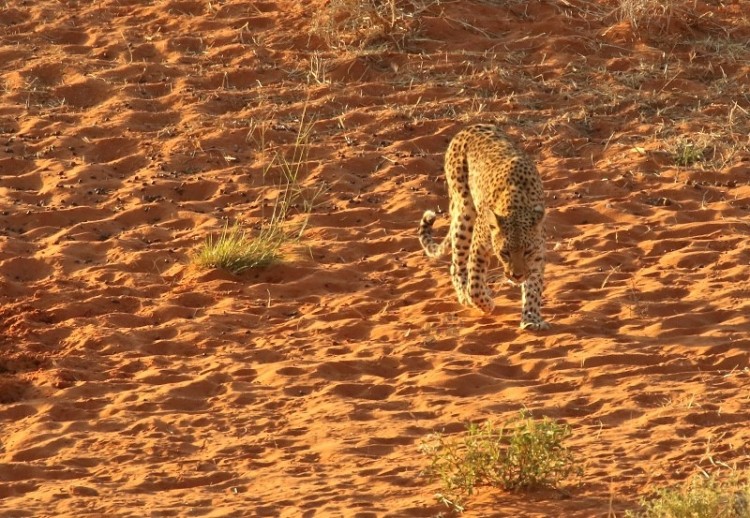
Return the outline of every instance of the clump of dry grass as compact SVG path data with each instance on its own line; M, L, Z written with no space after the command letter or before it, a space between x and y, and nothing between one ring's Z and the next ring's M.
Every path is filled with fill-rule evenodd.
M670 19L675 13L676 8L682 3L675 0L619 0L617 11L620 19L629 21L634 28L638 28L655 16L665 16Z
M426 8L426 4L418 2L402 0L331 0L322 11L316 14L312 33L320 37L332 48L361 50L381 45L403 48L406 40L418 32L418 13Z
M695 14L696 2L687 2L679 0L618 0L617 14L620 20L627 20L635 30L646 30L660 32L668 30L677 22L690 25L701 17Z

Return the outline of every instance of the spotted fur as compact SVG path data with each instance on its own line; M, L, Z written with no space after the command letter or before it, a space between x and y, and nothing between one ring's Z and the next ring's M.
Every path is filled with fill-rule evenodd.
M433 239L432 229L436 216L433 211L426 211L421 219L419 233L420 242L428 257L435 258L451 252L451 279L460 303L490 313L494 308L493 294L487 284L488 269L493 255L497 257L507 279L522 288L521 328L539 330L546 329L550 326L541 316L544 269L545 265L544 206L544 193L541 179L533 162L496 126L480 124L468 127L457 134L450 143L445 158L445 170L450 202L450 227L447 237L439 244Z

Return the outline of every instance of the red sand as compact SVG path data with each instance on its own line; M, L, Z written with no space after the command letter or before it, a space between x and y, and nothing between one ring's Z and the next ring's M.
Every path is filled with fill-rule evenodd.
M467 421L509 418L522 408L569 423L585 474L567 499L556 493L509 494L486 487L469 504L469 516L620 516L653 488L682 480L700 467L714 472L711 460L746 467L749 453L750 262L749 23L746 2L704 2L630 22L618 14L616 1L440 2L415 10L411 2L396 2L408 12L388 38L362 30L368 49L333 48L337 34L310 33L337 2L152 0L15 1L0 9L0 204L2 296L0 374L0 516L434 516L443 510L431 497L439 487L418 475L427 463L416 447L432 430L459 433ZM548 194L548 267L545 314L554 328L539 334L519 331L519 291L497 283L497 311L490 317L456 305L445 262L429 264L415 237L422 211L448 207L440 165L447 142L464 124L497 121L537 160ZM284 264L239 276L189 266L191 251L228 221L258 224L279 174L262 175L273 152L288 152L303 113L315 122L303 187L327 187L303 238ZM678 167L671 156L682 138L707 146L702 163ZM444 233L448 218L440 218L435 232ZM257 147L264 128L268 152Z

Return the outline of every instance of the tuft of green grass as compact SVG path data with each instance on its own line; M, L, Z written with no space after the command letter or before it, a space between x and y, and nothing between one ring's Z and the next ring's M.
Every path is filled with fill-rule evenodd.
M679 166L690 166L704 160L704 154L705 148L693 142L685 140L679 140L675 146L672 154L675 164Z
M246 232L238 223L231 227L226 225L216 240L211 236L197 249L192 258L193 263L202 268L221 268L236 274L251 268L259 268L266 267L278 261L281 257L280 248L282 244L288 240L289 236L279 224L272 222L272 224L263 227L255 238L248 237Z
M651 498L644 499L641 503L642 509L636 512L628 511L625 516L629 518L750 518L750 481L747 477L741 478L735 472L725 479L720 479L702 472L688 480L684 485L658 489Z
M557 488L559 484L572 475L580 475L582 471L572 453L563 443L571 434L570 428L547 418L534 420L527 411L523 411L503 425L497 425L489 421L479 424L470 424L462 438L450 438L438 433L430 435L419 448L430 460L430 465L424 472L429 478L441 481L442 491L436 494L437 500L456 512L464 512L466 500L473 495L477 486L487 485L508 490L531 490L543 488Z
M308 174L310 144L316 120L307 118L307 105L305 105L299 121L299 128L293 143L284 151L278 150L274 152L262 171L264 180L272 171L280 173L276 196L270 217L262 221L258 234L252 237L238 224L230 227L226 225L216 240L211 236L195 251L191 258L193 263L202 268L221 268L236 274L248 269L266 267L282 259L281 249L285 243L300 239L306 227L310 214L318 204L318 199L326 190L326 185L320 185L311 191L302 189L301 179ZM247 138L256 142L261 152L266 152L268 148L265 138L265 126L254 124ZM297 229L289 227L287 223L292 213L302 213L303 219ZM253 136L257 131L258 137Z

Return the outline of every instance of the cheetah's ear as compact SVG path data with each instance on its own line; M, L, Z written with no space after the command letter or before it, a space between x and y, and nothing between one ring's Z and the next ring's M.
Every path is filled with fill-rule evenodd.
M538 204L533 207L532 212L534 219L534 224L537 224L542 221L543 217L544 217L545 211L544 207L540 204Z

